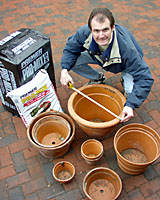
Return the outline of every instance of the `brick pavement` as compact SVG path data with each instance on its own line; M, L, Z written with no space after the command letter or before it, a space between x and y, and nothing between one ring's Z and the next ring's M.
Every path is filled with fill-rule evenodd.
M159 38L160 26L160 1L158 0L100 0L49 0L45 1L37 0L2 0L0 3L0 40L16 30L26 27L36 29L49 36L51 40L58 95L63 109L67 114L67 100L72 92L62 88L59 81L60 73L60 61L63 48L68 37L79 27L87 22L88 15L93 8L99 6L106 6L113 12L117 22L129 28L143 48L146 61L150 67L155 81L150 94L147 99L140 108L135 110L135 117L128 123L136 122L148 125L154 129L160 134L160 72L159 68L160 60L160 42ZM3 108L0 102L0 199L5 200L20 200L24 199L29 200L35 200L39 199L46 200L84 200L86 199L82 189L82 182L86 172L96 166L88 166L80 156L80 145L88 137L76 126L76 135L74 140L70 149L63 158L53 159L48 159L40 155L38 151L31 146L26 135L26 129L20 118L14 116ZM113 147L113 135L103 140L105 151L103 158L100 162L98 166L106 166L116 171L121 177L123 184L123 191L118 199L123 200L148 200L152 199L156 200L160 199L160 159L151 165L143 174L136 176L131 176L126 174L120 170L117 164ZM76 176L70 184L64 185L55 181L52 176L51 171L55 163L64 159L70 161L76 166ZM114 86L122 90L118 76L108 73L105 74ZM74 75L75 82L75 87L79 87L88 81L78 76Z

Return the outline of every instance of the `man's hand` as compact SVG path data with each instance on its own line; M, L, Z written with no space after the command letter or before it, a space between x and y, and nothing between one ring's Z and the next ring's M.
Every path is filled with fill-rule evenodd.
M60 81L62 85L63 86L67 88L68 88L68 82L71 82L71 84L74 84L74 82L72 78L69 74L67 70L68 69L63 69L62 68L61 73Z
M123 110L121 118L121 122L126 122L131 119L134 115L133 110L131 107L125 106L123 109Z

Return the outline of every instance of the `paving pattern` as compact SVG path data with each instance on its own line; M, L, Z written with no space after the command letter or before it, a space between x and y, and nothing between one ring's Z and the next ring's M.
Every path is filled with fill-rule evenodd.
M121 171L117 163L113 146L113 141L114 133L102 141L105 150L102 160L95 166L88 166L80 155L80 145L89 137L76 125L76 135L71 147L63 157L50 159L44 157L29 143L26 133L26 129L20 118L11 114L0 104L0 199L5 200L39 200L86 200L82 187L82 182L85 175L90 169L99 166L104 166L114 170L120 175L123 183L123 189L121 194L118 199L121 200L156 200L160 199L160 158L155 162L142 174L135 176L128 175ZM160 1L158 0L76 0L49 0L45 1L39 0L2 0L0 3L0 40L19 29L24 28L30 28L38 30L50 37L51 41L53 58L58 96L64 112L68 114L67 105L68 99L72 92L61 87L59 80L61 67L60 62L63 49L67 38L81 26L87 23L88 15L94 7L101 7L106 6L112 11L116 19L116 22L125 26L132 32L144 50L144 57L151 70L154 79L154 83L151 91L147 99L140 108L135 110L135 117L127 123L138 122L150 126L160 135L160 56ZM52 176L52 168L59 160L67 160L72 162L76 168L76 175L72 182L66 185L56 182ZM123 91L120 82L120 74L116 75L109 73L104 73L110 82L112 84L121 91ZM88 81L72 73L77 89ZM121 126L120 124L117 129Z

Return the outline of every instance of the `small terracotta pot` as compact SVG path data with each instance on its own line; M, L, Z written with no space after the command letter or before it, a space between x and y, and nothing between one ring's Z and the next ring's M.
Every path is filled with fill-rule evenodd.
M101 158L103 155L103 154L97 158L92 159L88 159L81 154L82 157L88 165L94 165L98 164L98 162Z
M85 159L87 163L91 165L96 163L103 155L104 150L103 147L102 143L99 141L94 139L91 139L87 140L84 142L83 143L81 146L81 156Z
M117 199L121 192L122 188L122 183L120 178L118 174L112 170L108 168L102 167L97 167L99 168L95 168L88 172L84 178L83 183L83 190L88 199L93 200L113 200Z
M112 133L117 125L119 124L120 120L116 118L109 113L105 111L101 108L76 92L73 92L68 101L68 109L69 113L77 123L88 136L92 138L102 139L106 137L108 133ZM110 86L101 84L92 84L94 85L89 85L79 88L79 90L93 99L102 105L110 110L117 115L120 116L124 105L126 100L122 93L116 89Z
M70 135L71 129L69 122L64 118L59 116L54 115L51 115L40 118L34 125L32 131L32 136L35 142L42 146L53 147L53 146L55 147L60 145L66 142L68 139Z
M69 149L71 144L73 141L75 134L75 125L72 119L66 114L61 112L55 111L48 111L40 114L32 120L32 121L29 125L27 129L27 136L32 146L38 150L41 154L42 155L45 157L51 158L55 157L55 158L63 156ZM47 116L51 116L53 115L60 116L67 120L70 124L71 129L71 133L68 139L66 142L56 147L44 147L40 145L37 144L33 139L32 134L32 130L34 125L37 121L43 117Z
M128 125L124 126L118 130L114 137L114 147L116 154L119 167L127 174L136 175L143 173L146 170L148 166L154 162L160 155L160 138L158 134L152 129L149 127L145 125L135 124L130 124L132 125Z
M67 161L63 161L58 163L54 166L54 167L52 171L53 176L55 179L57 181L61 183L67 183L71 181L75 175L75 168L72 163L71 163Z

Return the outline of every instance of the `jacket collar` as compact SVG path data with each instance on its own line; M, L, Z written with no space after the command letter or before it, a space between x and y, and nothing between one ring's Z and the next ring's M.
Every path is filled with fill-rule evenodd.
M97 55L101 55L101 52L98 45L95 41L92 35L92 40L89 47L89 51L93 53L91 54ZM111 51L113 44L115 36L114 30L113 33L112 39L109 45L105 51L103 52L102 56L101 56L103 60L106 60L106 57L109 61Z
M101 55L98 44L94 41L92 34L90 34L88 38L86 40L84 45L83 46L87 49L88 49L90 54L94 55L102 64L103 62L103 66L107 66L111 64L117 63L121 63L121 57L119 51L119 47L117 39L116 29L113 31L114 35L112 38L112 40L105 52Z

